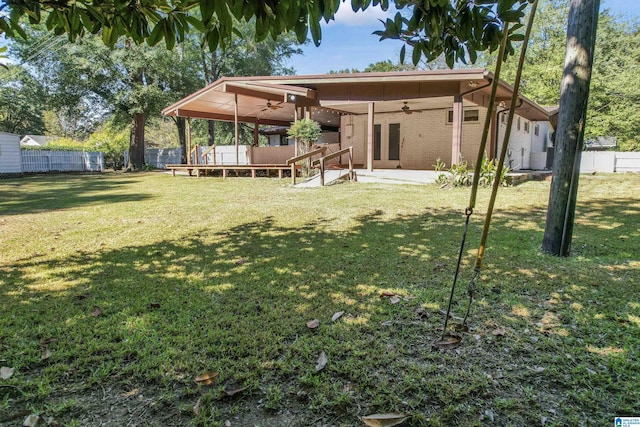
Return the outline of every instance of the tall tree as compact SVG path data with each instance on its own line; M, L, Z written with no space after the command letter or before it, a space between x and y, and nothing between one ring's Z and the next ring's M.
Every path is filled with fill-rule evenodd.
M559 111L558 125L556 133L556 156L553 168L553 174L542 250L558 256L568 256L570 251L579 178L580 158L585 128L592 67L594 55L599 6L600 0L571 0L567 33L567 44Z
M0 68L0 131L18 134L43 134L45 127L43 112L45 103L45 92L39 82L34 79L21 65L7 65L6 68Z

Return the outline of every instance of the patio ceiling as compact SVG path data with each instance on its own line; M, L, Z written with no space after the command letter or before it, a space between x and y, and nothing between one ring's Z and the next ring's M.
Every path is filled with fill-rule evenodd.
M323 125L338 126L340 114L366 114L369 102L375 102L375 113L401 111L406 102L411 111L448 108L452 106L453 96L463 95L466 105L487 106L493 74L483 69L468 69L464 70L440 70L405 72L337 74L304 76L239 77L223 78L166 108L163 113L167 115L227 121L235 121L236 101L238 122L286 126L295 120L295 107L306 107L311 109L312 118ZM531 120L549 120L549 114L546 109L521 96L521 105L517 113ZM498 90L498 101L510 101L512 88L502 81Z

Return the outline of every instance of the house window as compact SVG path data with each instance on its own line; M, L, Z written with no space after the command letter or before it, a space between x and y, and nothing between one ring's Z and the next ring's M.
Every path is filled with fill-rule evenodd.
M285 146L289 145L289 140L287 135L280 135L280 144L281 146Z
M507 120L507 116L504 112L500 114L501 118L501 123L505 124Z
M521 121L520 117L518 117L517 122L517 131L520 131L521 129Z
M477 109L471 109L467 110L463 110L463 122L478 122L479 120L479 110ZM453 123L453 110L448 110L447 121L448 125L449 124Z
M389 124L389 154L388 156L389 160L400 160L400 126L399 122L394 124Z
M466 122L478 122L479 120L479 111L478 109L474 109L472 110L465 110L463 114L463 121Z
M374 160L381 160L381 126L382 125L378 124L374 126Z
M525 133L529 133L529 123L528 121L524 121L524 131Z
M539 126L537 123L534 127L534 134L535 136L539 136Z

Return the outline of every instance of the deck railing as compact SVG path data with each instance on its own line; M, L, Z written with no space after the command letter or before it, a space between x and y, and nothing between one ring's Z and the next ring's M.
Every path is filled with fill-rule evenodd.
M316 149L304 154L288 159L286 164L291 166L292 185L295 185L296 181L296 170L295 172L296 163L300 161L309 159L316 155L322 155L326 151L326 147L323 147Z
M325 163L330 160L348 153L348 159L349 171L348 175L350 180L354 180L353 163L353 154L352 147L350 146L346 148L330 154L326 156L320 158L313 161L313 165L319 165L320 171L320 182L321 186L324 186L324 181Z

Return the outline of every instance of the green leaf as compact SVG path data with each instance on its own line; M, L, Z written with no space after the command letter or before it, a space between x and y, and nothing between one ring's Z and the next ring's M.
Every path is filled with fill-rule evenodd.
M152 31L146 41L149 46L155 46L162 38L164 34L162 30L164 24L164 20L160 20L154 27Z
M192 27L201 32L205 32L205 26L201 20L189 15L185 15L186 19L186 20Z
M406 53L406 44L403 44L400 51L400 63L404 65Z
M316 47L320 45L322 36L321 31L320 23L311 17L310 18L310 28L313 41Z
M215 52L218 46L219 40L219 33L217 29L213 27L207 34L207 41L209 48L210 52Z
M416 43L413 47L412 58L413 65L417 65L419 63L421 56L421 48L420 44Z
M210 21L210 20L213 15L215 8L215 3L218 2L222 2L219 0L215 0L207 1L209 0L199 1L200 6L200 10L202 17L202 21L206 23Z

